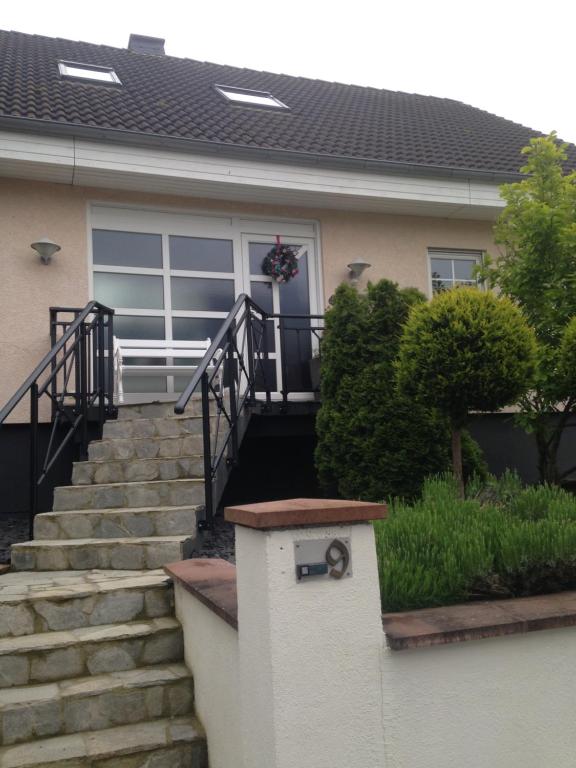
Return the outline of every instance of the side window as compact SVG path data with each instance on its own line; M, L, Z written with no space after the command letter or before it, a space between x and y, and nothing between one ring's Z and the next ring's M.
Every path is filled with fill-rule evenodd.
M428 249L428 254L430 266L431 286L432 295L452 288L456 286L477 285L477 281L474 276L474 268L482 261L482 251L442 251L434 249Z

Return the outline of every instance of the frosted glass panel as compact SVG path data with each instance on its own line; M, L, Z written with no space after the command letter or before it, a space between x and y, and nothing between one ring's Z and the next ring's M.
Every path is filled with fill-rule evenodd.
M202 278L172 277L171 281L172 291L172 305L174 310L200 310L228 312L233 306L235 299L234 280L207 279Z
M172 269L197 271L227 272L234 273L232 240L170 236L170 265Z
M135 377L125 376L123 380L123 385L125 393L161 393L167 391L167 381L165 377L143 376L139 376Z
M156 234L150 234L101 230L93 230L93 259L95 264L133 267L162 268L162 249L161 236Z
M127 358L124 362L124 375L123 377L124 391L130 393L167 392L167 380L165 376L156 376L152 375L146 376L130 376L125 369L131 365L142 365L159 366L166 365L166 358L143 358Z
M223 316L222 318L173 318L173 337L177 340L204 340L207 338L214 339L221 327L225 319Z
M165 325L163 317L144 317L115 315L113 321L114 333L118 338L133 339L160 340L165 339Z
M143 309L164 309L163 280L161 276L119 274L94 272L94 298L102 303L113 308L119 307Z
M261 309L269 313L273 313L273 303L272 282L251 281L250 294L255 303L258 304Z

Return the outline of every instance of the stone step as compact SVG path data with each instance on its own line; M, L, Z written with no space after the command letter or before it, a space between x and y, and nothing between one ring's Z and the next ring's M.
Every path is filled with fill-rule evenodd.
M0 744L7 745L67 734L99 730L162 718L178 717L191 713L193 704L193 684L188 669L182 664L167 664L88 677L77 678L39 685L30 685L0 690Z
M133 419L110 420L105 422L103 429L103 438L127 438L162 437L192 435L201 435L203 430L203 422L200 416L189 417L185 416L167 418Z
M189 435L171 437L111 438L90 442L88 449L89 459L93 461L134 459L171 458L199 455L203 454L203 434Z
M208 768L205 736L198 722L191 716L168 719L159 719L102 730L40 740L0 749L0 768L175 768Z
M144 666L182 661L183 655L182 630L178 621L170 617L61 631L35 634L22 637L0 639L0 689L51 682L77 677L103 674L133 669Z
M167 563L188 558L192 551L194 538L186 536L166 536L160 537L52 540L37 540L13 545L11 549L12 567L15 571L30 570L45 571L107 569L121 570L148 569L157 569Z
M174 407L176 404L176 400L172 401L122 405L118 405L118 420L121 421L141 419L151 419L173 417L175 416ZM198 416L202 416L202 400L200 395L193 395L190 399L183 415L184 417ZM213 413L215 407L215 401L212 397L210 400L210 408Z
M155 506L195 506L204 502L204 481L200 479L179 479L175 480L166 480L99 484L80 486L62 486L55 489L54 494L53 511L118 508L141 508L148 505Z
M63 511L37 514L34 523L34 540L47 539L84 539L93 538L98 539L185 535L194 536L197 529L197 516L202 506L128 508Z
M173 612L173 590L169 579L163 571L107 571L89 570L91 571L12 572L0 578L0 637L18 637L33 634L110 624L114 622L126 623L132 621L171 616Z
M144 459L130 459L75 462L73 466L72 479L72 485L80 485L99 484L177 479L202 477L204 469L202 455L188 457Z

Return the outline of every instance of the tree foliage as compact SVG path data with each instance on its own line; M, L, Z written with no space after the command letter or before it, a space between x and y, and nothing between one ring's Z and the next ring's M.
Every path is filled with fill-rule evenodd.
M399 387L430 407L435 406L448 417L452 431L452 455L454 472L463 492L461 449L461 431L467 422L470 411L493 411L517 401L528 389L534 371L536 347L533 333L520 311L510 300L471 288L457 288L439 294L431 301L415 308L408 319L402 335L397 368Z
M322 343L321 375L322 405L317 417L318 443L316 461L320 482L327 495L380 501L391 496L412 497L418 495L425 476L443 471L449 466L449 434L446 420L435 409L416 402L396 387L395 366L403 327L412 306L426 301L424 295L414 289L400 289L391 281L384 280L368 287L367 294L361 295L349 285L341 285L336 291L332 308L326 313L326 326ZM466 453L470 471L484 471L478 446L466 435Z
M535 331L538 343L538 366L533 388L522 400L520 421L527 430L534 433L538 447L541 481L557 482L560 478L557 466L557 455L563 430L570 416L576 410L576 368L566 371L568 360L576 361L565 343L568 326L576 315L576 173L563 174L563 165L566 159L565 145L560 144L553 133L550 137L533 139L523 152L528 160L522 170L527 177L518 183L504 185L500 190L506 206L496 225L494 237L503 250L496 263L489 259L481 272L481 276L518 304Z

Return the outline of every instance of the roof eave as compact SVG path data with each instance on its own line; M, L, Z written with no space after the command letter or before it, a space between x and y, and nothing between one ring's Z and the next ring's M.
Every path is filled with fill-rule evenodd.
M251 146L139 132L122 129L94 127L81 124L50 121L0 115L0 130L21 131L38 134L99 140L141 147L154 146L181 152L191 152L204 155L215 155L272 162L379 173L391 173L401 175L464 178L496 184L521 180L524 174L518 173L415 164L317 153L311 153L282 149L255 148Z

